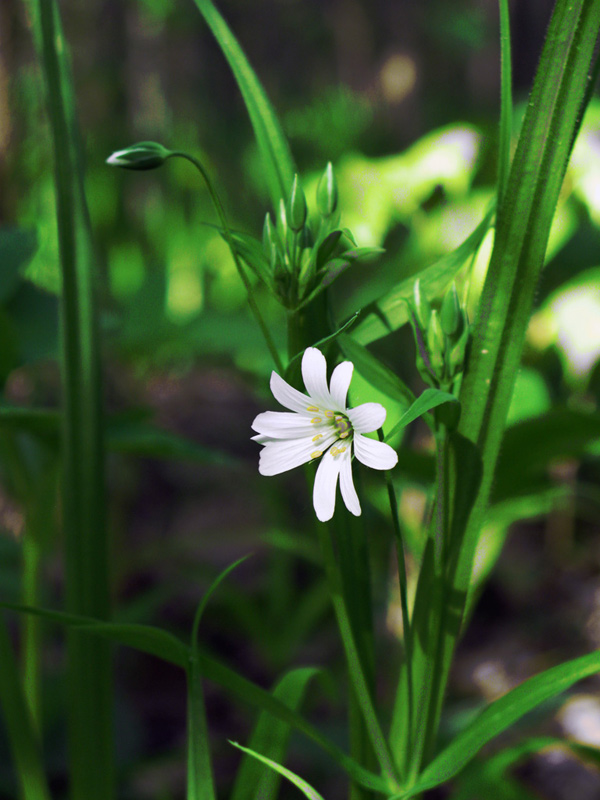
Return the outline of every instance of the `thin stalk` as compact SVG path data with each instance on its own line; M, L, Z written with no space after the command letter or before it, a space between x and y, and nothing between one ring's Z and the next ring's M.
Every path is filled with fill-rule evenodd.
M62 437L63 467L63 510L66 552L66 605L70 612L107 620L109 615L108 547L104 517L103 424L100 397L100 376L89 240L84 226L85 200L80 191L73 158L75 148L71 140L72 127L69 122L58 50L65 47L58 27L58 6L50 0L38 0L36 22L41 32L42 60L47 89L47 104L53 139L57 217L62 284L61 307L61 327L63 398L64 407ZM110 644L72 629L68 634L68 683L71 796L76 800L109 800L114 794L114 776L112 738L112 685Z
M237 270L247 292L248 302L262 333L277 369L283 375L283 366L270 332L263 318L255 298L251 284L238 256L224 209L218 194L201 162L185 152L175 151L170 153L169 157L180 157L192 163L200 173L205 183L221 224Z
M408 695L406 699L407 704L406 725L409 732L408 747L411 748L411 744L414 719L413 674L413 654L412 633L408 602L407 572L402 532L398 512L398 503L391 473L386 471L385 476L395 539L401 608L404 638L404 668L406 672ZM380 441L384 441L383 429L379 429L378 436Z
M512 75L510 25L508 0L499 0L500 32L501 67L501 97L498 166L498 205L499 207L506 190L510 166L510 155L512 131Z
M41 731L41 663L42 635L41 620L33 615L25 615L22 622L23 634L23 683L28 706L36 731ZM40 605L40 580L41 552L40 543L30 524L26 524L23 543L22 603L27 606L36 607Z
M3 616L0 619L0 704L17 775L23 800L51 800L43 766L41 748L24 694L10 640Z
M398 777L388 744L384 736L375 712L372 697L360 658L343 596L341 579L328 528L320 523L317 527L334 610L341 635L348 665L349 673L371 742L382 771L383 777L388 783L391 792L399 791Z

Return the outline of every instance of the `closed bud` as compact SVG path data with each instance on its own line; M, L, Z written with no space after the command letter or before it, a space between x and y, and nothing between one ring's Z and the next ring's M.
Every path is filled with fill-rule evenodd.
M161 166L172 153L157 142L140 142L122 150L114 152L106 161L107 164L133 170L144 170L153 169Z
M338 190L331 162L329 162L319 182L317 190L317 206L320 214L324 217L330 216L336 211L338 203Z
M307 216L307 206L305 196L299 181L297 173L294 177L288 205L288 220L290 228L297 233L304 227Z
M427 330L429 325L431 314L431 305L422 291L419 278L414 282L413 291L413 303L416 316L420 325L423 330Z
M263 235L262 239L263 249L269 259L272 248L276 241L276 233L272 221L270 213L266 213L263 229Z
M440 312L440 321L441 327L445 335L456 341L460 336L464 328L464 319L455 283L453 282L450 288L446 293L443 300Z
M434 370L440 376L443 369L445 346L444 337L437 311L432 309L428 327L426 328L427 348Z

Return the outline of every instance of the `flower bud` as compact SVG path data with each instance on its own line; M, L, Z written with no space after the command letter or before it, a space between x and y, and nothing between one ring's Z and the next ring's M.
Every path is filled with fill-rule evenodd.
M445 346L444 337L437 311L434 308L431 313L429 324L426 330L426 345L434 371L439 376L443 375L444 361Z
M331 162L329 162L319 182L317 190L317 206L320 214L324 217L331 216L336 210L338 202L338 190Z
M140 142L124 149L113 153L106 161L107 164L135 170L144 170L153 169L161 166L172 153L159 143L151 142Z
M419 278L414 282L413 291L413 305L418 322L423 330L427 330L430 321L431 313L431 305L422 291Z
M442 330L446 336L455 341L460 337L464 328L464 319L455 283L453 282L450 288L446 293L442 302L440 313L440 322Z
M273 225L270 213L267 211L263 228L263 234L262 238L263 250L269 259L273 246L275 245L277 235Z
M292 230L297 233L304 227L307 216L307 206L305 196L299 181L297 173L294 178L288 204L288 215L289 225Z

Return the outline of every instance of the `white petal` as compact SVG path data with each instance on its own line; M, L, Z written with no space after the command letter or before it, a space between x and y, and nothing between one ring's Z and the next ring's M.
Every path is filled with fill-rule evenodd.
M267 411L260 414L253 421L252 428L259 433L276 440L287 439L298 439L322 434L331 427L331 423L321 424L311 423L311 415L313 419L316 415L309 412L305 414Z
M361 512L361 506L354 486L352 474L351 461L351 455L350 448L347 448L345 452L338 457L341 463L340 476L340 488L342 497L347 508L350 512L356 516L360 516Z
M336 490L339 472L342 462L340 458L334 458L328 450L322 459L316 472L313 490L313 503L316 515L319 520L324 522L331 519L335 508Z
M336 439L335 434L331 434L329 437L325 437L316 444L311 437L295 440L267 441L260 453L259 460L259 471L261 475L270 476L280 474L308 462L314 458L320 457L316 453L322 453Z
M386 443L377 441L363 436L355 432L354 439L354 452L359 461L372 468L382 470L390 469L395 466L398 460L398 456L395 450Z
M313 401L308 397L295 389L276 373L272 371L270 385L271 391L278 402L285 407L293 411L300 412L306 412L307 408L313 404Z
M334 410L344 411L346 407L347 395L351 380L354 366L352 362L346 361L339 364L333 371L330 383L330 393L334 403Z
M352 409L348 409L346 413L352 424L355 431L362 433L366 433L374 431L381 427L386 417L386 409L379 403L370 402L362 404Z
M330 409L333 402L327 384L327 365L326 360L322 353L316 348L311 347L305 350L302 360L302 374L306 389L315 404L321 406L325 409Z
M264 446L260 453L259 460L259 471L261 475L272 476L290 470L311 460L311 454L314 450L314 445L310 438L297 440L269 441Z

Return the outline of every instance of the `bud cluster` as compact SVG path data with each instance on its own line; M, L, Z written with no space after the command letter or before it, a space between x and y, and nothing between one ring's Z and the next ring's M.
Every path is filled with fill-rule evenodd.
M311 221L305 196L297 174L294 178L288 197L281 200L275 222L269 212L265 218L261 245L251 236L235 233L232 238L239 255L252 270L261 278L287 309L297 310L308 303L356 260L374 253L381 252L381 248L359 248L349 230L339 228L338 191L332 166L329 162L319 182L316 193L317 217Z
M467 312L461 305L454 281L447 291L439 307L433 307L423 293L418 279L414 285L412 298L408 302L410 320L416 342L417 366L423 378L431 387L451 391L456 380L462 374L470 333L470 329Z

